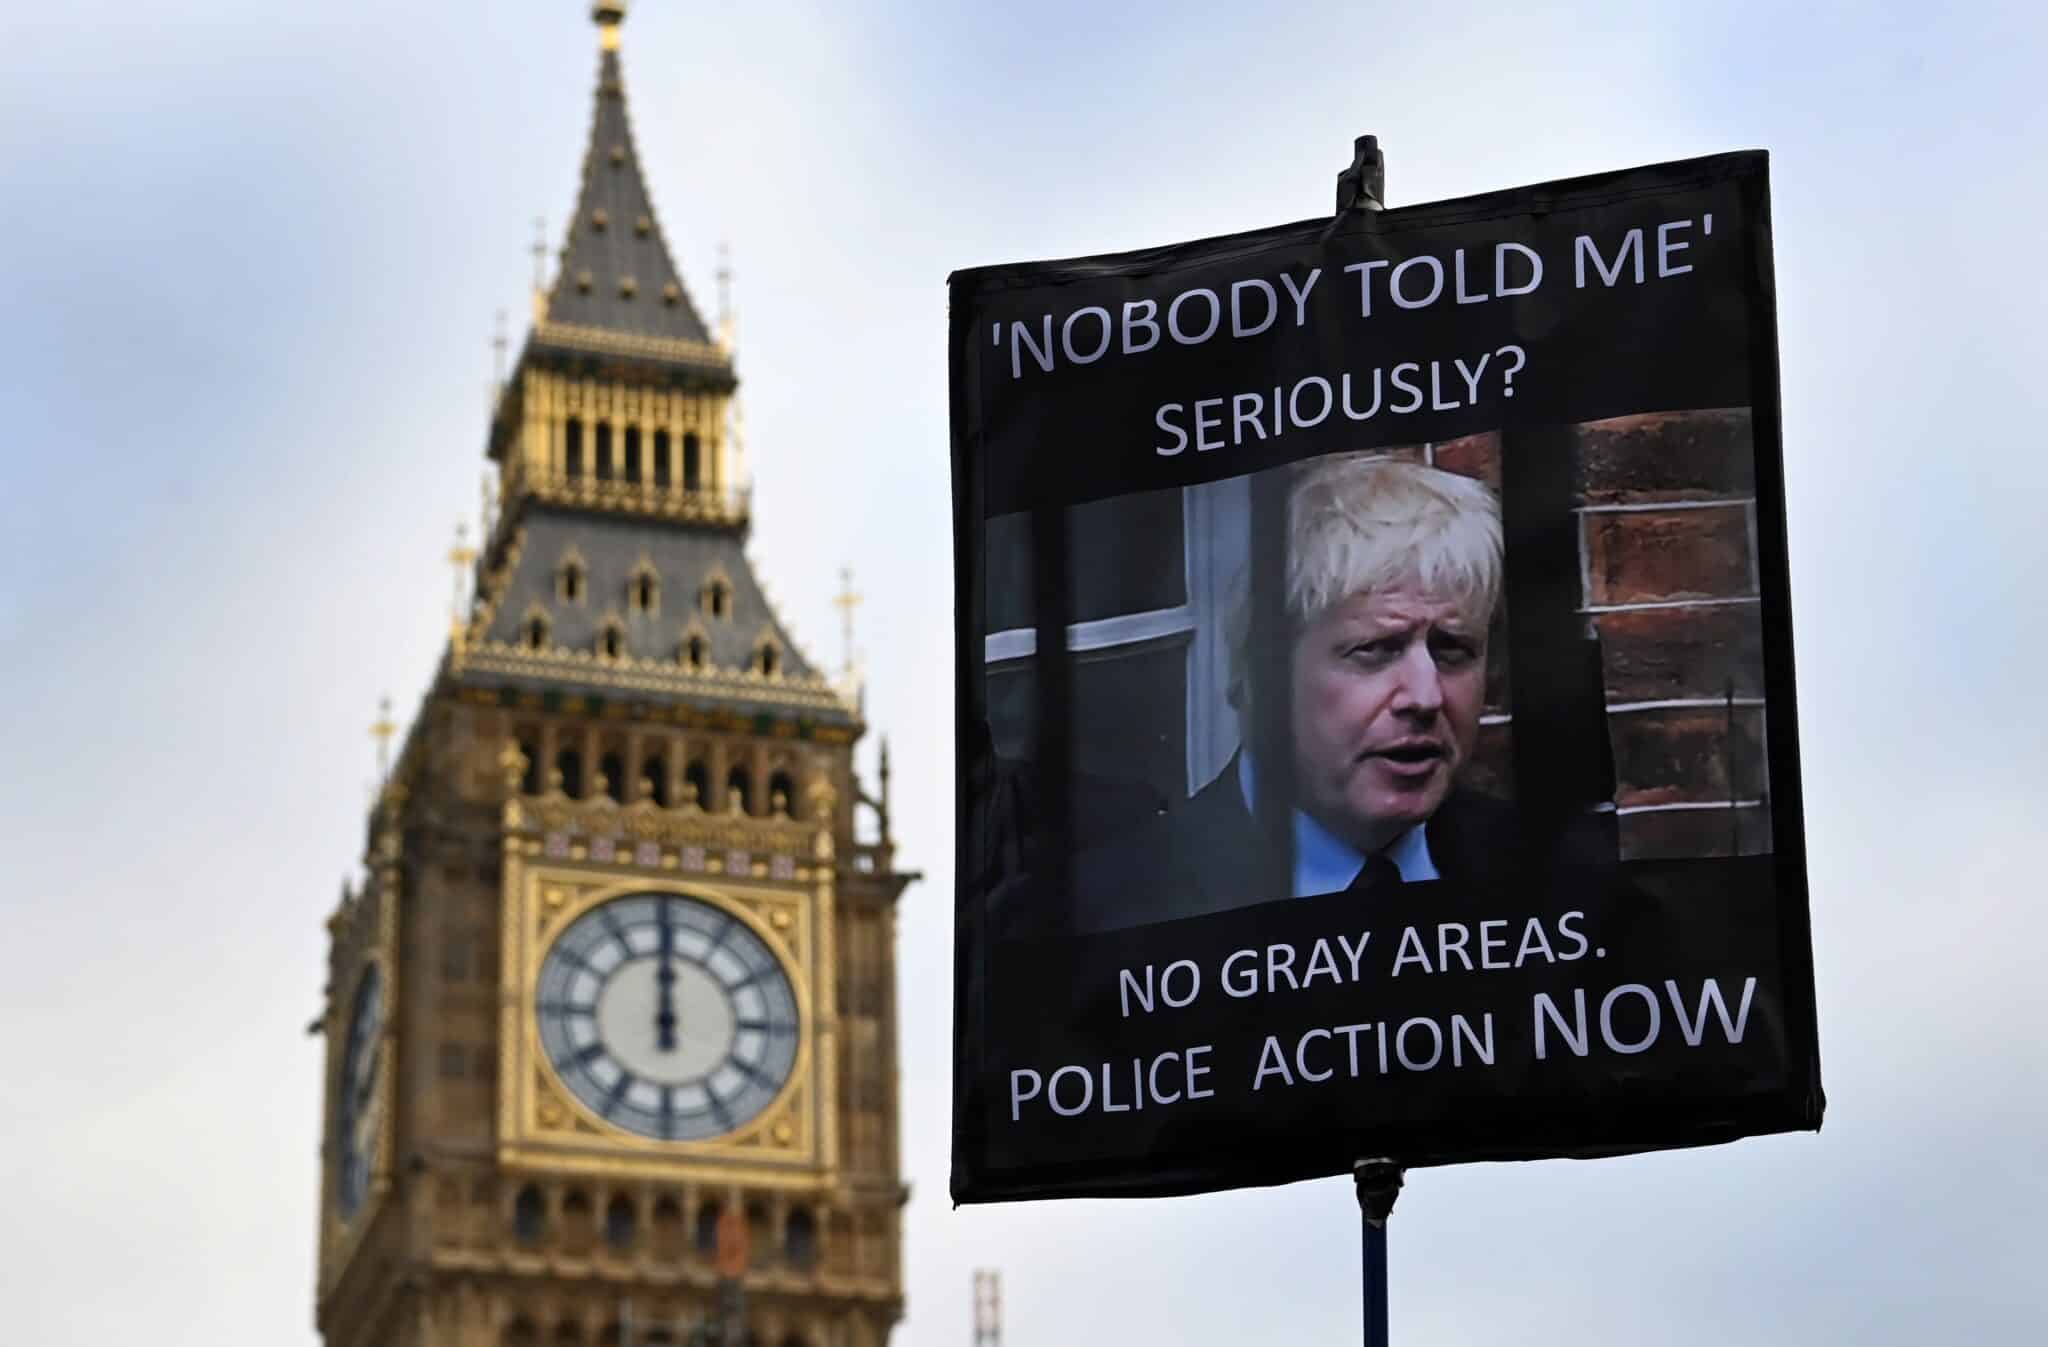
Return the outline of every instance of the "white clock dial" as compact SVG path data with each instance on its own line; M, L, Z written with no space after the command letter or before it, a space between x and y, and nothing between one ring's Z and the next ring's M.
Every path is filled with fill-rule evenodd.
M358 983L336 1085L337 1093L334 1129L336 1203L344 1220L353 1216L367 1196L371 1167L375 1156L381 1112L376 1092L384 1013L382 979L377 965L368 966Z
M581 916L559 935L543 961L537 985L537 1013L543 1050L564 1084L590 1109L619 1127L656 1140L697 1140L728 1133L756 1118L780 1092L794 1067L799 1029L795 995L783 965L748 925L707 903L675 894L638 894L608 901Z

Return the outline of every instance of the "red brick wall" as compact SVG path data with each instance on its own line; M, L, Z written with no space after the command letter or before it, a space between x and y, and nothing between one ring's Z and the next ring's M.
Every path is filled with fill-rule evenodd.
M1578 426L1576 502L1581 558L1581 609L1600 641L1622 858L1757 853L1770 850L1750 415L1744 408L1626 416ZM1512 793L1511 726L1504 642L1497 642L1481 741L1467 775L1477 785L1502 795ZM1500 438L1488 433L1395 452L1500 486Z
M1627 416L1578 427L1584 606L1601 640L1623 857L1756 853L1770 850L1751 426L1746 408Z

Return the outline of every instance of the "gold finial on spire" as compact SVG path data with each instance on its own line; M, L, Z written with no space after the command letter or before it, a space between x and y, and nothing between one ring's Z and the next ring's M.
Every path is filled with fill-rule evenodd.
M718 247L718 266L715 274L718 288L717 345L729 358L735 350L737 334L737 319L732 300L733 273L729 244L721 241Z
M731 299L732 270L729 244L722 240L718 246L718 266L715 274L718 288L718 310L717 319L719 344L730 352L733 346L736 326Z
M547 314L546 267L547 242L546 223L544 216L537 216L534 220L535 229L534 240L529 249L534 261L532 292L533 321L537 325L546 320Z
M855 610L862 601L863 596L854 591L852 584L852 569L844 565L840 568L841 592L832 598L832 603L841 610L843 646L843 674L849 681L855 676L855 649L854 622Z
M888 741L886 735L880 738L879 753L879 799L876 810L879 839L884 847L891 846L890 816L891 768Z
M477 548L468 545L466 524L458 520L455 530L455 541L447 557L453 571L453 590L450 613L452 638L459 641L464 627L462 614L465 579L478 556Z
M591 16L600 27L602 48L607 51L617 51L620 45L619 28L625 17L626 11L626 0L598 0L592 5Z
M398 727L392 719L390 697L386 695L380 698L378 718L370 728L370 733L377 743L378 761L378 778L380 786L389 775L389 749L390 741Z

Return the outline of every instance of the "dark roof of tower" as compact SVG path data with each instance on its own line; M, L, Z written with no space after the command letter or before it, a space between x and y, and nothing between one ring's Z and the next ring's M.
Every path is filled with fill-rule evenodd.
M762 635L773 635L789 677L808 677L813 672L775 616L736 534L685 529L626 517L594 516L541 506L523 517L519 559L497 604L488 639L516 643L522 621L537 612L548 618L557 646L590 648L608 617L622 622L625 652L635 658L673 661L688 630L700 630L708 641L708 663L715 668L745 669ZM644 566L658 580L659 613L641 613L628 601L634 578ZM713 579L724 579L730 591L726 615L714 619L701 611L697 596ZM573 558L581 562L585 577L582 596L572 602L559 597L557 578L564 561Z
M547 322L632 336L708 344L713 340L685 289L662 234L633 139L616 44L608 41L601 53L594 112L577 205L569 225L547 311Z
M701 675L678 690L680 699L753 712L787 711L795 704L816 719L844 722L852 713L800 651L762 590L736 533L683 529L655 522L535 506L520 521L516 558L495 590L491 616L469 658L477 680L538 688L627 686L677 675L687 643L694 636L705 642ZM549 662L526 667L524 628L535 616L545 621ZM751 671L764 641L775 646L779 669L771 680ZM633 600L636 583L643 573L655 580L657 599L651 610L641 610ZM607 660L595 658L605 627L613 625L621 637L619 654ZM582 573L576 598L565 597L560 575L572 561ZM709 612L704 595L713 582L721 585L726 596L721 613ZM570 655L574 668L559 663L558 655Z

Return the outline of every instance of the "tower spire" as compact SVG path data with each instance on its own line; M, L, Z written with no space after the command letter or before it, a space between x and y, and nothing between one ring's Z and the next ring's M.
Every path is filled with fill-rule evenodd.
M621 66L619 32L627 10L624 0L597 0L590 12L600 31L600 64L594 111L576 207L567 224L565 248L544 311L554 339L594 343L655 340L704 348L702 358L714 366L725 363L711 348L712 338L686 291L659 227L632 135Z

